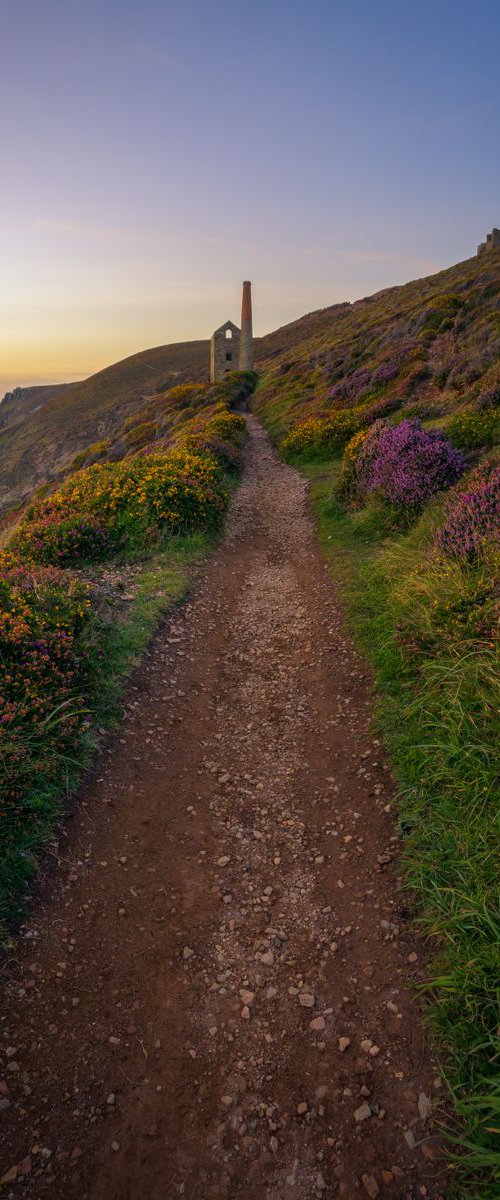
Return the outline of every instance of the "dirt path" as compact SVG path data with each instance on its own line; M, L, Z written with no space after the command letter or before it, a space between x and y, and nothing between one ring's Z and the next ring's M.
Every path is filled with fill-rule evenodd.
M407 989L418 973L420 952L405 925L405 898L398 885L391 783L382 748L369 728L370 680L342 627L334 589L315 545L302 478L278 460L253 417L245 477L233 505L228 534L193 598L159 636L129 697L127 721L84 791L67 838L60 838L60 869L10 965L1 1025L6 1085L0 1093L4 1172L18 1165L22 1183L4 1184L0 1195L105 1200L209 1200L213 1197L264 1200L323 1197L437 1197L445 1194L431 1112L439 1092L417 1009Z

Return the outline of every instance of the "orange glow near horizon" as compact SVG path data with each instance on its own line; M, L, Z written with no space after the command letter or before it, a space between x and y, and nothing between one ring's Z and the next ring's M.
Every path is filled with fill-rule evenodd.
M439 6L398 6L398 20L384 18L375 4L351 5L321 4L321 20L312 20L307 5L289 4L285 30L280 6L214 4L171 4L148 0L141 6L109 1L67 5L51 3L4 6L0 95L5 116L0 133L5 182L1 197L0 387L84 377L126 356L169 342L205 339L228 318L239 324L242 280L252 279L256 337L314 310L426 275L471 256L485 231L498 223L499 166L491 147L496 144L499 81L496 31L500 18L493 4L486 20L480 6L471 6L467 21L451 23Z

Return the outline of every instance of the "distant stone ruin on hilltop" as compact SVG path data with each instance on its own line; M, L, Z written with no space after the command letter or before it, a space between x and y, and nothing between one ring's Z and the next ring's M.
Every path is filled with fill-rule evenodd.
M229 372L236 370L249 370L253 368L253 339L252 314L251 281L243 281L241 320L241 330L229 320L215 330L211 338L210 349L210 378L213 383L221 381Z
M486 240L478 245L477 252L478 256L497 248L500 248L500 230L494 227L491 233L487 234Z

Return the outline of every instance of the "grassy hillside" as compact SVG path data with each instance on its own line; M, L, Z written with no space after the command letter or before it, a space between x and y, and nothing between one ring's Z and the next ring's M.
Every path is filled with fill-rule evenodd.
M208 379L208 344L204 342L176 344L144 351L113 365L83 381L61 389L19 425L0 430L0 508L18 504L29 495L37 484L64 471L76 453L89 444L109 436L138 407L141 397L192 379L203 381Z
M314 314L296 323L297 338L290 354L285 346L278 351L271 365L263 355L266 389L260 393L260 405L278 436L302 419L367 403L390 400L407 411L417 402L421 415L442 419L498 382L500 375L500 252L479 260L475 258L427 278L381 292L355 303Z
M32 493L34 488L48 480L52 482L63 477L76 455L97 444L120 442L120 434L129 418L146 409L155 417L162 402L156 400L175 385L193 381L207 383L209 374L209 341L198 341L157 347L133 355L78 383L60 387L23 389L23 396L0 408L0 521L2 510L17 509ZM256 341L256 354L259 367L293 347L305 337L328 328L334 315L345 306L334 306L302 318Z
M24 421L35 411L63 392L68 392L75 384L55 384L53 385L39 385L15 388L13 392L7 392L0 403L0 430L19 425Z
M308 477L320 537L334 575L341 581L349 618L366 655L371 659L379 688L377 715L400 787L400 825L406 840L405 867L416 898L416 915L428 935L433 954L426 991L452 1097L463 1125L461 1162L456 1176L458 1195L493 1200L500 1194L499 1118L500 1114L500 357L500 252L400 288L390 289L337 313L321 331L313 329L291 353L283 352L265 369L254 404L284 455Z

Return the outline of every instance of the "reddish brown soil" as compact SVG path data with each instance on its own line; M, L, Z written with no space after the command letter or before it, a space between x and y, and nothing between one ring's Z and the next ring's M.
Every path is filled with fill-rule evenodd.
M2 1018L3 1088L3 1195L104 1200L209 1200L214 1197L264 1200L324 1197L438 1197L446 1193L433 1120L439 1082L411 988L420 971L420 950L406 922L406 900L399 881L392 787L382 747L370 727L370 678L343 627L334 586L315 544L303 480L277 459L253 418L245 476L233 506L227 537L190 602L164 626L129 692L125 725L84 789L51 885L7 966Z

